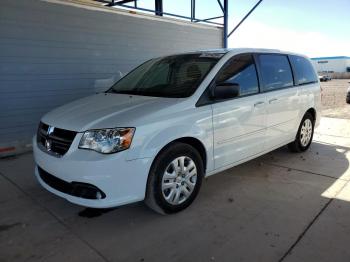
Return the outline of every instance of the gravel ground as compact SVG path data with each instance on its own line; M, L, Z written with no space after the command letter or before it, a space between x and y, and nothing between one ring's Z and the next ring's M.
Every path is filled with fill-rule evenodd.
M350 105L345 102L347 88L350 86L350 79L334 79L327 82L321 82L322 89L322 105L323 109L322 112L322 116L337 118L343 118L350 119Z

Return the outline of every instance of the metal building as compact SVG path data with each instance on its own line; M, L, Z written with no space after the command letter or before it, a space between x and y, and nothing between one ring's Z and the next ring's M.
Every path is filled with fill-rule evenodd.
M2 0L0 11L0 98L0 156L29 149L34 134L41 116L48 111L58 106L81 97L86 96L98 91L105 90L123 75L135 66L152 57L184 51L199 49L220 48L224 46L223 33L223 27L188 22L160 16L151 15L92 4L81 1L37 0L16 1L10 0Z
M341 73L350 72L350 57L344 56L336 56L332 57L321 57L313 58L311 59L315 68L316 68L317 72L322 73Z

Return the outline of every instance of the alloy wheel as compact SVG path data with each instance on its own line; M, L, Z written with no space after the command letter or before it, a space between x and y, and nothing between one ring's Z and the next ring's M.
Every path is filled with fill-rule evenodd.
M300 141L302 146L305 147L308 145L311 139L313 130L313 126L311 120L307 118L303 123L301 128L300 135Z

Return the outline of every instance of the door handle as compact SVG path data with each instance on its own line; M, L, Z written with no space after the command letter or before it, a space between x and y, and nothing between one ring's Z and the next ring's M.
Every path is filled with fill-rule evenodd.
M265 103L263 101L259 101L259 102L254 103L254 107L259 107L257 106L261 105Z
M275 98L273 98L269 100L270 105L271 104L277 101L279 99Z

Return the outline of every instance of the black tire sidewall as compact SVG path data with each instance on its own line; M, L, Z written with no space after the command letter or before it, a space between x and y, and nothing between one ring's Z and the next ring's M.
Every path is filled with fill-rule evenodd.
M173 213L178 212L184 209L190 205L196 197L198 193L201 186L202 181L204 174L203 162L200 155L196 149L189 145L181 143L177 143L170 146L162 152L160 154L155 161L155 162L150 173L151 176L154 176L152 180L153 184L149 186L153 187L152 193L154 194L154 198L158 206L166 213ZM166 201L162 193L161 186L163 176L165 170L171 162L175 159L181 156L186 156L192 159L195 163L197 170L197 180L196 185L190 197L184 202L178 205L172 205Z

